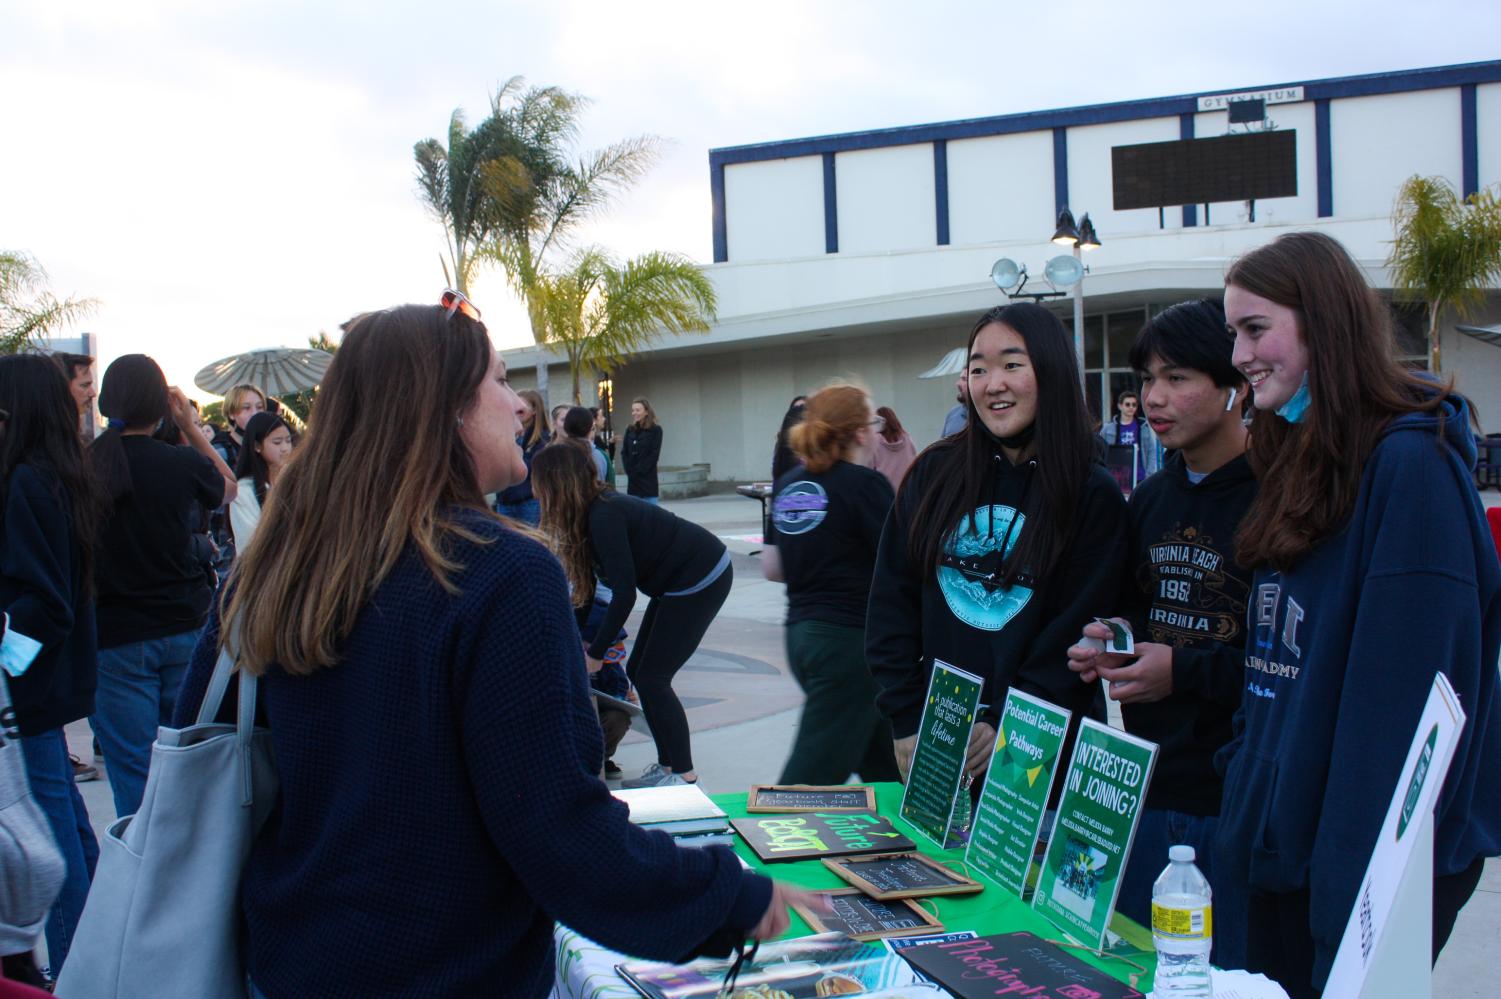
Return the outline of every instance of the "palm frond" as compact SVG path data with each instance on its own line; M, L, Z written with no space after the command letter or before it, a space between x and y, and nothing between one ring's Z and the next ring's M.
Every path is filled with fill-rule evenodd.
M97 309L98 301L87 298L58 299L47 288L47 275L41 265L27 254L15 252L0 252L0 353L15 353L53 335L85 318Z

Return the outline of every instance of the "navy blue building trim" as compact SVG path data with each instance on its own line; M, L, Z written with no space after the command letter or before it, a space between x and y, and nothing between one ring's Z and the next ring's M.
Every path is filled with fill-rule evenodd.
M1180 139L1195 139L1195 113L1184 112L1180 116ZM1182 224L1185 228L1197 226L1197 205L1183 205L1182 210Z
M723 168L727 165L815 155L825 155L826 201L826 231L833 231L830 253L837 249L837 216L833 214L832 153L1055 129L1055 193L1061 202L1067 198L1066 144L1057 131L1073 127L1197 113L1198 98L1229 92L1224 88L1176 96L1068 108L710 149L711 191L715 192L716 214L723 206ZM1501 60L1263 86L1233 88L1238 92L1304 87L1304 100L1315 102L1319 167L1319 215L1324 218L1333 215L1328 123L1329 100L1501 82ZM714 245L716 262L728 259L724 240L725 220L715 214ZM1061 162L1063 185L1057 184Z
M728 262L727 235L727 221L725 200L724 163L713 163L711 167L711 180L713 259L715 263Z
M934 163L936 229L936 241L938 245L950 245L950 226L947 158L947 140L938 140L933 143Z
M823 153L823 186L826 253L838 253L838 231L837 190L835 168L835 155L833 151Z
M1477 91L1476 84L1465 84L1460 87L1461 105L1462 174L1462 193L1465 198L1479 190L1478 122Z
M1315 101L1316 184L1317 190L1317 213L1320 218L1333 217L1332 174L1332 150L1330 130L1330 102L1328 98Z
M1068 205L1069 193L1068 179L1067 136L1066 128L1060 126L1053 129L1053 155L1055 198L1055 217Z

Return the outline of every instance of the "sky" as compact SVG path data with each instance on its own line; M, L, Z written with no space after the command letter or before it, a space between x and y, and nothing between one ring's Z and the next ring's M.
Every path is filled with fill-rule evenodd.
M98 311L76 328L98 335L102 367L120 353L147 352L189 393L194 372L214 360L254 347L298 346L358 313L406 301L433 302L443 287L443 232L418 199L411 147L422 138L444 138L455 108L477 124L501 83L515 74L588 96L581 150L646 133L663 138L665 150L652 173L579 236L622 257L662 249L711 260L709 148L832 133L1485 60L1501 56L1501 5L1489 0L1430 0L1419 7L1390 0L1264 0L1255 4L1054 0L1046 4L816 0L731 4L671 0L424 3L371 0L263 0L254 4L176 0L5 0L0 6L0 248L30 253L47 269L54 293L98 299ZM530 343L524 315L499 273L487 272L471 286L499 348Z

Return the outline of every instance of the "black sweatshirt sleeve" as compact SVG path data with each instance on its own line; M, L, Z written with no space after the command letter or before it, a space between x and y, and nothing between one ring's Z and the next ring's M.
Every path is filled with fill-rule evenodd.
M601 659L624 624L634 606L637 594L637 579L635 559L631 546L626 517L617 505L606 500L599 500L591 505L588 516L590 541L597 556L601 575L607 580L612 594L611 601L589 645L588 653L591 658Z
M5 507L3 548L0 552L0 572L9 580L15 596L3 609L10 618L10 628L42 644L40 656L68 638L74 626L69 543L71 529L66 512L34 469L19 464L12 476Z
M1056 577L1047 584L1051 597L1043 625L1033 638L1011 682L1013 686L1074 711L1076 715L1087 708L1095 690L1068 668L1066 650L1079 639L1083 626L1118 598L1128 555L1130 532L1126 503L1115 484L1102 470L1094 469L1088 481L1076 516L1077 534L1053 572ZM1001 705L990 705L981 718L996 726Z
M1244 667L1245 646L1219 643L1210 648L1202 649L1174 648L1172 661L1173 691L1192 693L1209 701L1231 708L1239 707L1245 682Z
M900 739L915 734L920 723L926 684L922 666L922 572L908 562L906 547L910 523L906 514L918 495L917 486L918 475L909 474L903 486L903 503L893 506L881 529L867 611L866 632L866 661L880 689L876 705L892 724L894 737Z

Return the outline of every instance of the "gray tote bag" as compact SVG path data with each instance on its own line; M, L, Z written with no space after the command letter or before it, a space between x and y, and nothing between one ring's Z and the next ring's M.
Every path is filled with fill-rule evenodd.
M65 880L65 862L56 844L52 828L32 796L6 680L0 672L0 956L30 951L43 931L44 922Z
M91 890L68 958L61 971L55 994L69 999L157 999L161 997L242 998L248 995L239 894L241 877L253 841L273 805L279 787L268 730L254 728L256 678L240 672L237 725L213 723L234 670L231 655L221 652L196 722L185 729L159 728L141 807L135 816L119 819L107 828Z

